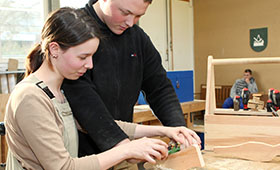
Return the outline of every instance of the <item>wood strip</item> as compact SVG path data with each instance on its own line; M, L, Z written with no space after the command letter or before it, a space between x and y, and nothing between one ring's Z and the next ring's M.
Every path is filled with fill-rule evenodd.
M17 81L17 77L16 73L14 74L7 74L8 83L8 87L9 93L11 93L15 86ZM17 71L18 69L18 60L16 59L9 59L8 64L8 71Z
M212 63L211 76L212 74L210 82L211 80L211 86L210 91L211 89L210 93L211 93L210 97L211 96L210 100L211 100L210 104L210 108L209 112L210 114L214 114L214 110L216 109L216 100L215 85L215 77L214 66Z
M273 116L272 112L267 112L263 110L261 111L254 111L250 110L246 111L243 110L235 111L232 109L223 109L219 108L219 109L217 108L214 112L214 114L219 115L239 115L244 116L242 115L255 116Z
M266 143L253 141L249 141L249 142L228 146L220 146L214 147L214 152L219 155L225 157L239 158L248 160L257 161L262 161L262 162L266 161L270 161L274 159L277 155L280 155L280 144L275 145L271 145Z
M225 146L234 145L251 141L263 142L269 144L274 145L279 143L280 139L280 118L278 117L251 116L246 116L224 115L205 115L205 150L209 150L213 151L213 147L218 146Z
M171 168L169 169L180 170L184 170L195 167L204 167L205 165L204 160L201 154L201 152L198 146L196 145L192 146L191 146L183 150L173 154L169 155L167 159L165 160L161 160L157 161L156 165L151 164L147 162L147 163L144 164L144 168L147 169L154 169L154 167Z
M5 94L9 93L8 86L7 76L4 74L2 75L0 75L1 89L1 93Z
M0 75L3 74L18 74L22 73L22 74L26 72L24 70L20 70L18 71L0 71Z
M208 56L207 76L207 82L206 87L207 85L206 92L206 99L205 114L206 115L211 114L209 113L210 111L210 107L211 101L210 103L211 97L211 90L212 90L211 86L212 70L212 66L213 68L212 63L213 58L212 56Z
M6 105L8 101L10 94L0 94L0 122L3 122L4 120ZM6 142L5 136L1 136L0 145L1 145L0 149L0 153L1 163L5 163L6 162L6 158L8 149Z
M9 74L7 75L8 85L8 90L10 94L14 88L15 88L17 80L16 74Z
M6 105L8 101L10 94L0 94L0 122L3 122L4 120L5 111Z
M268 57L264 58L235 58L219 59L213 59L213 65L224 65L241 64L271 64L280 63L280 57Z

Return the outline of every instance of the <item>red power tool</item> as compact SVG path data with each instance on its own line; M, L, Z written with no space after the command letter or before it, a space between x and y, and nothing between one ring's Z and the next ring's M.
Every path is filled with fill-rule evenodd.
M274 88L270 88L268 91L268 100L269 100L273 101L271 102L274 103L273 100L273 93L275 89Z
M274 90L273 95L272 99L273 97L273 100L272 100L275 107L275 111L279 110L280 104L280 94L278 90Z
M243 108L244 110L248 110L248 103L250 95L250 90L249 92L248 88L243 88L241 96L242 98Z

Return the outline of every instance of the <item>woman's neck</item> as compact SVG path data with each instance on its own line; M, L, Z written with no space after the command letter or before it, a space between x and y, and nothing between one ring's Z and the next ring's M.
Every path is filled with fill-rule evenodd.
M61 91L61 86L64 79L62 76L49 66L48 62L45 60L40 67L34 74L37 78L45 83L53 94L54 94L55 98L61 102L65 101L64 100L64 96Z

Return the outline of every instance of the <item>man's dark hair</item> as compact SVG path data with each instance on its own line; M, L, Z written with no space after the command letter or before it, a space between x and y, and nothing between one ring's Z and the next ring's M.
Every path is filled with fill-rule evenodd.
M249 72L252 76L252 72L251 69L245 69L245 71L243 72L248 73Z
M147 2L152 3L152 0L144 0L144 2Z

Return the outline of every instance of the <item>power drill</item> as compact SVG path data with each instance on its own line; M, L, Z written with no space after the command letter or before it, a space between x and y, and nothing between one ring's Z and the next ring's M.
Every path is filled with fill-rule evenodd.
M250 90L249 92L248 88L243 88L242 91L242 95L241 93L242 98L243 108L244 110L248 110L248 103L250 94Z
M273 95L272 99L273 97L273 100L272 100L275 107L275 111L278 111L280 106L280 94L278 90L274 90Z
M273 93L275 89L274 88L270 88L268 91L268 100L269 100L273 101L271 102L274 103L273 98Z

